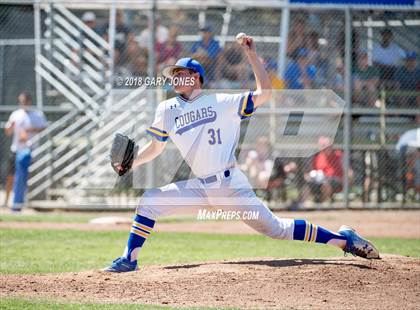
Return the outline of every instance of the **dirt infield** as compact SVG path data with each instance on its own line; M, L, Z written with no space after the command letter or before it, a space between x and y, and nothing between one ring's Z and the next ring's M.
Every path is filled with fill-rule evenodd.
M45 274L13 275L0 275L0 298L13 297L52 299L68 302L96 302L152 304L179 306L200 306L275 309L417 309L420 302L420 260L398 256L385 255L382 260L369 261L351 257L320 259L285 259L257 258L250 260L208 262L189 264L141 266L139 271L127 274L109 274L97 271ZM295 218L304 218L332 229L336 229L342 224L351 225L364 235L378 237L420 238L420 211L326 211L322 212L283 212L276 214L280 217ZM156 231L179 232L193 232L251 234L256 233L240 221L183 221L175 222L157 222ZM0 222L0 228L41 229L68 229L92 231L101 230L129 231L131 214L126 213L128 223L120 224L93 225L86 223L24 222Z
M126 274L111 274L98 271L92 271L72 273L22 275L0 275L0 297L52 298L60 300L78 302L82 301L97 302L153 304L180 306L207 306L220 307L298 309L417 309L420 302L420 260L396 256L387 256L381 260L370 261L352 258L318 259L256 259L245 261L231 261L209 262L186 265L156 266L142 266L139 271Z
M282 212L276 213L279 217L290 218L303 218L336 231L340 225L345 224L353 227L360 233L366 236L373 237L418 238L420 238L420 210L402 211L350 211L343 210L339 211L292 212ZM255 231L240 221L193 221L171 222L157 222L155 231L174 232L195 232L237 234L255 234ZM81 223L19 222L0 222L0 228L39 229L49 229L95 231L109 230L114 231L129 231L132 214L127 214L127 224L110 224L94 225L86 223Z

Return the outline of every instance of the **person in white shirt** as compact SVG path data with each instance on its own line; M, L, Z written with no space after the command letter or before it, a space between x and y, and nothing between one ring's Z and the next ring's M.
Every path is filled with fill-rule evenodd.
M161 24L161 20L159 16L158 16L156 20L156 42L160 44L164 43L168 40L169 36L169 29ZM149 26L141 32L138 38L138 42L140 47L145 48L147 48L149 43L150 30Z
M403 50L393 41L393 32L389 29L385 29L381 32L382 38L381 43L374 43L372 53L372 58L373 64L381 70L381 80L392 80L394 73L398 66L402 65L402 60L405 54Z
M380 43L376 42L373 46L373 52L372 59L374 63L380 65L393 66L397 66L401 65L402 60L404 56L404 52L393 40L393 34L390 29L386 29L381 32L382 36L382 39Z
M409 186L414 187L415 198L417 202L420 197L420 128L420 117L418 114L415 121L418 127L409 130L403 133L400 137L395 147L395 148L399 154L400 160L400 165L402 180L403 191L403 195L404 202L406 201L407 193ZM413 176L411 182L408 177L408 175L410 171Z
M12 143L10 149L8 175L6 185L6 194L5 205L7 205L12 187L16 180L14 180L16 165L15 166L17 154L26 150L30 150L32 148L29 144L30 139L36 134L43 130L46 126L47 122L43 113L32 107L32 100L30 94L26 92L21 92L18 97L19 109L15 110L10 116L6 124L5 131L8 136L12 135ZM26 181L24 185L20 184L26 188Z

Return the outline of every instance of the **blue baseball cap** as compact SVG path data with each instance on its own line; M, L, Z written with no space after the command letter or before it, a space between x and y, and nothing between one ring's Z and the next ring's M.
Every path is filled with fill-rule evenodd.
M405 57L403 58L408 59L416 59L417 57L417 53L414 51L408 51L405 53Z
M205 25L199 28L201 29L198 29L202 32L213 32L213 29L211 25Z
M308 49L304 48L300 48L297 52L297 57L307 57L309 56L309 52Z
M203 67L197 60L190 58L182 58L177 61L175 65L171 65L166 67L162 69L162 75L168 78L172 78L173 74L174 69L189 69L200 74L202 84L203 82L204 84L205 71Z
M277 63L275 59L268 59L265 65L267 70L277 70L278 68L278 67Z

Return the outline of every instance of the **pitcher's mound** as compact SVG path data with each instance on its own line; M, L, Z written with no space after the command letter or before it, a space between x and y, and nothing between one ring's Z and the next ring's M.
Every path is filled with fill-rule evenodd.
M141 266L138 271L124 274L113 274L96 271L79 272L75 273L22 275L0 275L0 297L17 296L30 298L63 299L67 301L155 304L177 306L199 306L253 308L307 309L416 309L420 303L420 260L397 256L386 255L382 260L371 261L355 258L311 259L270 259L266 258L238 261L225 261L163 266Z

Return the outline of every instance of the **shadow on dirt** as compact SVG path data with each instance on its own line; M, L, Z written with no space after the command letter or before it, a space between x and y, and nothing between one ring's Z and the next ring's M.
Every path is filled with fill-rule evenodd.
M335 265L339 266L345 264L341 261L336 259L281 259L277 260L258 260L238 261L234 261L220 262L217 264L242 265L256 265L272 267L290 267L306 265ZM163 267L163 269L187 269L196 268L201 266L215 264L210 262L208 263L177 265ZM366 269L375 270L376 268L372 266L372 262L366 261L369 265L358 263L354 260L355 261L350 263L346 261L345 265L350 266L356 267L360 269Z

